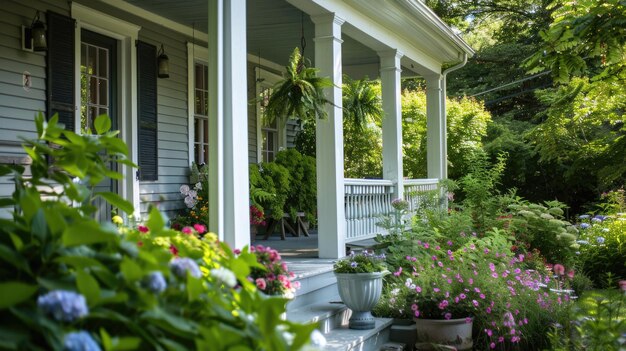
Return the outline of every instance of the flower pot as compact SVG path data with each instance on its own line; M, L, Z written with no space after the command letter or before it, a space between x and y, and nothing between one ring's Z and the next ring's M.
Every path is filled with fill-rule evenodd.
M473 319L468 322L465 318L459 319L452 319L448 320L416 318L417 339L416 350L437 350L444 346L449 346L457 350L471 350L473 345L472 336Z
M340 297L345 305L352 310L352 315L349 321L349 328L362 330L367 329L373 329L375 326L375 322L370 310L377 304L382 292L382 284L383 272L374 272L372 273L335 273Z

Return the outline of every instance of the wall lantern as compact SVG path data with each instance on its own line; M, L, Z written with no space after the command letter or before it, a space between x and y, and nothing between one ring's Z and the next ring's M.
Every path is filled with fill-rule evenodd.
M38 10L35 16L30 27L22 26L22 45L24 50L29 51L43 51L47 50L46 30L44 24L40 20L40 14Z
M161 78L169 78L169 59L167 55L165 54L163 45L162 43L157 60L158 64L158 77Z

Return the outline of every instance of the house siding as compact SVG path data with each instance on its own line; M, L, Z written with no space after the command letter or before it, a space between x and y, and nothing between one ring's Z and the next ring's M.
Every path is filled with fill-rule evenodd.
M170 78L157 80L158 98L158 170L159 178L155 182L140 182L140 211L144 216L151 205L155 205L163 211L171 215L184 206L178 190L182 184L188 183L189 165L187 95L187 60L186 43L190 38L144 19L127 13L101 2L85 1L76 1L97 10L128 22L141 26L138 39L159 47L163 44L170 61ZM35 137L34 115L39 111L46 112L46 66L45 53L34 53L21 50L21 25L29 26L37 10L41 12L41 20L45 21L45 11L51 10L66 15L70 14L68 2L59 0L42 1L33 0L3 1L0 18L0 156L23 156L24 152L19 145L20 137ZM0 182L0 196L9 196L14 188L7 177L1 177ZM27 71L32 75L32 88L27 91L22 88L22 74Z

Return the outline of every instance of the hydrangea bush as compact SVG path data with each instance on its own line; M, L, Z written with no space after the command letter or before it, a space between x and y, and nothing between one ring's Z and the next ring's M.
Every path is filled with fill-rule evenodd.
M167 228L165 218L154 208L146 222L134 229L96 221L92 218L95 208L91 204L95 197L104 198L128 216L135 211L130 204L114 193L94 193L92 189L108 175L120 180L120 175L108 169L110 161L133 166L126 156L127 148L110 128L110 122L105 115L94 120L98 139L64 130L55 116L46 122L41 114L35 118L39 140L27 141L24 148L32 160L30 175L25 177L23 167L0 166L0 174L14 177L16 190L11 198L2 201L3 205L17 207L12 220L0 219L0 288L3 298L0 302L3 317L0 321L0 348L26 350L54 349L77 350L151 349L160 350L232 349L245 350L298 350L307 345L314 326L291 323L278 318L285 308L285 299L264 297L247 278L256 263L256 257L250 253L235 255L228 246L207 235L200 239L196 230L188 234Z

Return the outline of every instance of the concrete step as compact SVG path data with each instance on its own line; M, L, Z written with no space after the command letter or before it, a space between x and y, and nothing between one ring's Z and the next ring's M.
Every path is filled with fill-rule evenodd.
M382 345L386 344L389 340L390 327L393 320L386 318L375 318L375 328L368 330L359 330L349 329L346 325L333 330L325 336L327 343L323 351L376 351L381 349Z
M324 335L327 341L325 351L377 351L385 344L389 342L392 319L377 318L375 322L375 328L370 330L354 330L348 328L348 322L352 312L342 303L338 293L336 278L333 273L332 260L307 259L290 259L286 261L289 268L296 276L295 280L300 282L301 287L296 293L296 298L287 304L287 319L296 322L313 322L318 323L319 329Z

